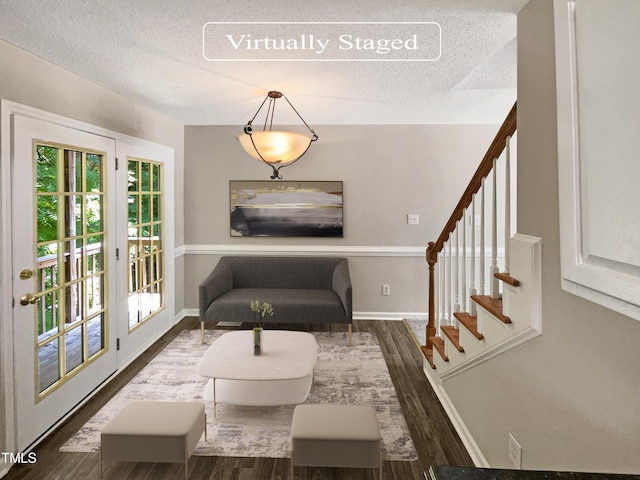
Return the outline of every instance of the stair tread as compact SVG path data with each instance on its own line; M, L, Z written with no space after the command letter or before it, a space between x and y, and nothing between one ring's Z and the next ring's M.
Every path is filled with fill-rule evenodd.
M445 353L445 350L444 341L441 337L437 336L434 336L429 339L434 348L436 349L444 361L448 363L449 359Z
M451 342L456 348L460 352L464 352L464 348L460 345L459 336L459 330L453 326L442 326L441 329L445 335Z
M494 274L494 277L499 279L504 282L515 287L520 286L520 281L512 277L511 277L509 272L499 272Z
M432 369L436 370L436 366L435 363L433 359L433 350L426 346L421 346L421 351L422 349L423 354L432 368Z
M466 328L479 340L483 340L484 338L483 334L478 331L477 326L477 317L471 315L465 312L457 312L453 314L459 322Z
M494 299L487 295L473 295L471 298L479 305L492 314L501 321L506 324L511 324L512 322L510 318L502 313L503 304L502 299Z

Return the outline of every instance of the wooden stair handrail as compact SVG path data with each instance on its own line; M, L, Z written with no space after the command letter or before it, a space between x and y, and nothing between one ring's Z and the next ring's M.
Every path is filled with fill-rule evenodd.
M482 184L482 180L488 176L493 167L493 159L499 157L505 148L507 137L511 136L516 132L517 109L517 101L510 111L484 156L479 166L461 197L458 203L438 238L435 242L430 242L427 251L427 261L432 260L437 264L437 254L441 251L450 235L455 229L457 222L462 218L464 211L471 203L473 199L473 195L478 192Z
M463 216L465 209L469 207L473 199L473 195L479 191L482 185L482 181L491 173L494 159L500 156L506 147L507 138L515 134L517 123L517 101L505 119L484 156L481 162L438 238L435 242L429 242L426 252L426 259L429 265L429 275L428 324L426 328L427 343L424 350L432 350L431 338L436 336L434 291L435 269L439 253L455 228L457 223Z

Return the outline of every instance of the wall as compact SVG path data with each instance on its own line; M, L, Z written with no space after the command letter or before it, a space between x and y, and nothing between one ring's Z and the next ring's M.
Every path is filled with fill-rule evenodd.
M174 181L175 195L175 244L179 246L184 244L183 203L183 159L184 131L183 126L131 102L126 99L5 42L0 40L0 97L9 100L136 137L174 147L175 175ZM5 407L2 403L7 386L0 384L0 389L4 393L0 397L0 452L5 452ZM176 263L176 286L182 285L183 269L182 258L177 258ZM184 303L181 290L176 292L176 312L182 311ZM0 375L1 384L4 375ZM1 321L11 321L5 318Z
M185 242L187 249L185 264L185 304L187 308L197 308L197 286L218 261L220 250L244 248L273 248L284 254L295 248L310 248L313 255L321 248L349 258L354 292L354 313L358 318L400 318L411 315L427 315L427 268L424 253L428 241L435 240L497 130L499 126L315 126L319 139L299 162L281 170L284 180L342 180L344 193L344 237L340 239L314 238L283 238L229 237L229 180L269 180L271 169L246 155L235 138L242 132L242 126L187 126L185 131ZM420 214L420 225L407 225L408 213ZM382 283L391 284L391 296L381 296ZM203 255L190 254L191 246L198 246Z
M551 0L535 0L526 5L518 17L518 230L522 233L541 237L543 248L543 305L542 336L519 348L445 382L443 386L492 467L512 468L507 456L508 432L512 433L522 447L523 467L527 469L639 473L638 440L640 436L640 415L636 400L640 397L637 367L640 363L640 323L565 292L560 289L560 263L555 82L553 11Z

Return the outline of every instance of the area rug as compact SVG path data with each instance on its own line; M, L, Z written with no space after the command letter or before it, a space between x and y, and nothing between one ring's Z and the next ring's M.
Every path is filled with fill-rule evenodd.
M414 319L405 319L405 323L410 331L414 337L418 345L426 345L426 327L428 323L428 320Z
M316 332L319 350L314 383L306 403L318 403L372 405L376 410L382 436L383 459L393 461L415 461L417 454L412 440L376 336L370 333L353 333L353 347L348 347L345 333ZM100 443L100 431L129 400L187 401L202 400L207 379L196 374L197 363L211 343L225 331L217 330L208 332L206 345L200 344L200 330L185 330L161 352L123 388L89 421L60 448L64 452L98 452ZM290 456L290 432L294 406L264 407L249 407L218 404L216 418L212 417L213 407L211 402L206 401L208 441L201 439L193 455L210 456L285 458Z

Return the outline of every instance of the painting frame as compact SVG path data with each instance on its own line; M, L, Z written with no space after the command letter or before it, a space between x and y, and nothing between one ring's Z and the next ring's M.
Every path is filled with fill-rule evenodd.
M343 238L343 181L288 181L233 180L229 182L230 237L310 237Z

